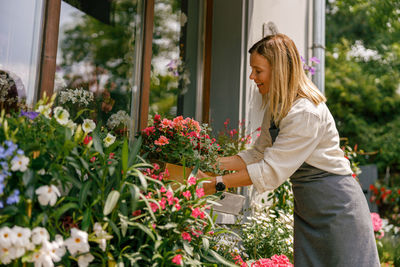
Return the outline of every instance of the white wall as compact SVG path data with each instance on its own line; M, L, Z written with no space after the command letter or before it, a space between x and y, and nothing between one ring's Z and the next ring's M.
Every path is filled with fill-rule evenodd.
M277 27L279 33L287 34L295 43L301 55L305 58L311 57L312 33L312 0L250 0L248 8L247 43L247 50L256 42L263 37L263 23L273 22ZM249 78L251 71L249 64L249 55L247 52L247 59L245 71L245 91L243 97L244 99L240 117L244 118L249 125L248 130L253 131L260 126L264 112L260 111L261 103L261 97L256 86ZM260 196L252 194L252 190L250 188L250 194L253 201L260 204L259 200L263 197L265 198L267 194L263 194Z

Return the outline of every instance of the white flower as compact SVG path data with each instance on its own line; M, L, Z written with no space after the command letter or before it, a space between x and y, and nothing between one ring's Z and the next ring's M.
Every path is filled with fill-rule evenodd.
M12 229L13 233L14 231L15 238L13 244L18 247L22 247L25 248L29 246L30 242L31 230L28 228L23 228L18 226L14 226Z
M62 125L66 125L68 123L69 119L69 112L63 108L58 106L59 107L54 108L54 116L58 123Z
M80 253L84 253L89 252L90 247L88 241L88 235L86 232L79 230L76 228L72 228L71 231L71 237L65 240L64 244L67 246L69 252L73 255L74 255L78 252Z
M0 246L4 248L10 248L11 246L15 241L15 235L14 233L9 227L5 226L0 229Z
M40 105L35 111L40 113L45 116L45 117L50 118L50 116L51 110L50 105Z
M18 155L14 157L11 162L12 167L11 168L12 171L19 171L23 172L27 170L27 166L29 163L29 158L23 155Z
M44 206L47 205L54 206L56 202L58 197L61 195L57 187L53 185L48 186L46 185L38 188L35 192L38 196L39 203Z
M108 133L106 137L103 140L106 148L107 147L108 147L114 143L116 139L116 137L109 133Z
M45 228L41 227L35 227L32 231L32 236L31 238L33 243L35 244L39 244L43 243L47 241L49 241L49 234L47 230Z
M93 120L87 119L85 119L82 125L82 128L85 133L89 133L93 131L95 129L96 125Z
M71 120L68 120L68 121L65 126L72 130L72 134L74 134L74 132L77 126L78 125Z
M66 252L66 249L64 245L64 241L61 235L56 235L54 241L50 243L50 255L53 261L56 262L60 261Z
M10 264L13 259L15 259L15 248L13 247L8 247L10 248L0 246L0 262L3 264Z
M86 267L88 266L90 262L94 260L94 256L92 254L88 253L89 254L82 255L78 257L78 263L79 267Z
M125 127L129 127L130 123L130 116L123 110L119 110L118 112L111 115L107 122L107 126L109 129L113 129L120 125L121 124Z
M31 262L34 262L34 266L37 267L53 267L54 265L53 261L52 260L50 250L49 252L49 248L46 244L49 242L45 242L43 246L41 247L39 251L34 252L31 259Z
M26 248L25 247L13 246L12 248L11 246L11 251L12 249L14 259L16 259L22 257L25 253L26 252Z
M96 222L94 225L93 229L96 236L96 237L100 238L99 239L95 241L99 243L99 247L104 251L106 250L106 240L112 238L111 234L110 236L106 231L104 231L100 223Z

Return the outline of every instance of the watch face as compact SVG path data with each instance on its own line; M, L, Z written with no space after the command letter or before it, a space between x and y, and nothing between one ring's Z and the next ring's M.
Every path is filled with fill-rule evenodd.
M224 191L226 187L224 183L220 182L219 181L216 185L216 191Z

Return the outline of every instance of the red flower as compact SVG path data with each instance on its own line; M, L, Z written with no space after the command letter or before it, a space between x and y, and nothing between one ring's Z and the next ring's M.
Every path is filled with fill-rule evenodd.
M160 138L154 142L157 146L158 145L162 146L168 144L169 144L169 142L168 138L167 138L164 136L160 136Z
M137 216L141 215L141 210L137 210L132 212L132 216L136 217Z
M157 113L154 117L154 123L159 122L161 120L161 116L158 114Z
M182 232L182 234L181 235L183 239L189 241L190 243L192 239L190 234L186 232Z
M84 145L88 145L90 142L90 140L91 142L93 138L91 136L87 135L84 139L83 141Z
M353 178L356 178L357 176L354 172L352 175Z
M182 256L181 254L177 254L177 255L173 257L172 262L176 264L177 265L182 265Z

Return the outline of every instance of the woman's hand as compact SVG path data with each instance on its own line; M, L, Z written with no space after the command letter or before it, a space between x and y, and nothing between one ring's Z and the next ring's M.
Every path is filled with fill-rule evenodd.
M198 172L196 176L196 178L200 179L203 178L209 178L209 179L204 181L203 184L204 192L206 195L210 195L216 193L215 184L216 182L215 177L213 177L209 175L206 174L200 170L198 170Z

